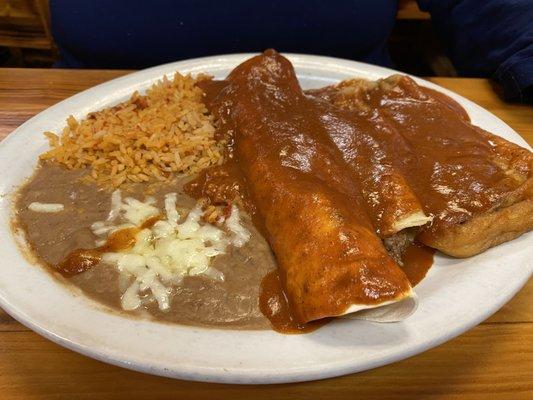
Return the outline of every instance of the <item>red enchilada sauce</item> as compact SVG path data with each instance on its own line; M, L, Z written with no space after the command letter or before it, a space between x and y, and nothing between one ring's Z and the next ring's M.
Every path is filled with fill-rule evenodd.
M430 89L419 87L409 77L396 77L396 79L373 87L352 98L346 95L345 104L336 105L343 94L337 87L328 87L307 92L304 100L278 101L280 109L272 108L268 101L277 95L276 88L258 84L253 88L258 90L257 96L266 97L264 114L272 117L271 122L267 118L257 123L272 130L286 130L285 135L297 135L292 130L298 123L292 119L294 114L301 111L300 101L305 101L309 119L305 125L315 132L316 143L313 148L303 139L299 146L290 145L287 156L273 155L290 167L301 170L307 168L310 175L318 177L321 181L332 182L343 195L347 195L363 205L378 234L380 230L379 216L385 215L391 202L397 202L395 210L413 207L411 198L399 197L404 189L418 198L426 215L434 217L432 223L424 226L422 236L430 236L471 218L474 214L485 211L499 204L502 196L520 184L521 176L510 176L500 165L503 160L495 160L498 155L495 150L498 144L490 140L489 134L472 125L464 109L452 99ZM222 166L228 182L241 182L232 187L232 197L249 191L240 171L249 167L243 164L234 153L234 129L227 129L220 134L230 142L228 156L231 160L229 167ZM228 81L204 81L199 84L206 93L205 103L215 115ZM211 185L211 194L220 197L220 183L208 176L201 186L205 188ZM291 71L281 71L276 79L284 85L291 86ZM231 92L227 97L244 104L249 100ZM280 57L274 51L268 50L261 58ZM319 153L307 165L310 150ZM298 99L300 88L294 87L295 98ZM513 162L520 163L523 154L519 154ZM285 64L276 62L276 68L285 68ZM264 146L278 144L273 140ZM267 87L267 93L259 92ZM399 176L399 181L390 177Z
M289 62L278 55L269 55L244 62L231 73L225 86L205 87L207 107L220 122L219 128L234 139L231 157L244 177L244 182L257 211L253 217L272 248L283 276L288 276L285 287L291 310L296 321L303 323L342 313L352 304L379 304L384 301L401 298L411 290L405 275L387 253L359 199L362 188L346 165L339 151L330 140L321 120L321 110L301 92Z
M340 150L349 167L365 176L365 190L372 195L364 197L370 213L380 215L387 210L388 199L374 196L374 191L387 193L396 191L394 185L384 189L383 183L387 184L387 174L384 178L379 172L390 166L401 176L419 201L426 215L433 217L432 222L423 227L420 239L430 244L435 237L449 228L470 220L473 216L499 206L508 194L521 185L527 177L521 173L508 174L506 168L522 172L529 156L528 150L516 148L511 155L498 138L471 124L468 115L460 105L448 96L420 86L407 76L392 76L359 92L348 87L329 87L310 91L309 95L318 101L322 100L340 107L341 111L328 111L335 121L342 121L344 130L334 126L329 130L332 140Z
M402 269L407 276L412 286L416 286L426 275L433 263L433 259L435 250L417 242L414 242L406 249L402 255Z
M445 96L420 88L407 78L400 78L392 84L375 87L364 94L361 109L345 109L334 104L334 88L327 88L302 95L289 64L271 50L262 56L248 61L232 72L227 81L204 81L201 85L206 94L206 104L212 113L223 122L220 133L230 144L228 151L229 164L202 174L200 179L190 185L190 193L206 195L216 202L233 199L242 194L255 221L263 233L267 213L274 205L260 196L270 196L263 188L272 177L257 172L266 167L283 182L308 182L331 197L343 216L346 199L351 202L351 213L362 227L371 226L382 238L389 234L382 226L381 216L396 208L407 214L418 207L434 221L421 229L431 235L472 218L473 214L490 209L517 182L496 165L494 146L484 132L470 124L467 115L459 105ZM280 292L273 289L283 287L273 275L263 281L261 308L276 328L298 330L300 317L295 319L282 304ZM432 250L413 244L405 253L402 270L413 286L424 277L432 263ZM386 299L392 288L372 288L372 298ZM276 243L289 237L274 237L266 234L276 254ZM330 242L330 257L338 257L337 243ZM254 204L259 200L264 214L258 217ZM350 304L340 301L339 310ZM391 208L389 201L398 201ZM303 203L294 205L296 211ZM257 156L250 159L250 151Z

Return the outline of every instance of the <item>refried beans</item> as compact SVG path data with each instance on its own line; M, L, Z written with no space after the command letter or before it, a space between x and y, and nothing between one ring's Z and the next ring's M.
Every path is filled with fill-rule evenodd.
M224 274L225 280L221 282L202 276L185 277L180 284L172 289L171 306L168 312L161 311L155 302L146 305L140 309L128 313L132 315L149 316L158 320L197 326L239 329L269 329L269 322L260 311L258 302L261 280L271 271L276 270L276 264L268 244L252 225L249 217L243 216L243 224L251 233L251 238L242 248L231 247L228 253L215 258L212 265ZM52 269L74 250L82 248L94 248L96 238L89 227L93 222L105 219L109 211L111 192L94 184L80 181L88 171L80 170L70 170L52 163L45 162L40 165L31 179L19 190L16 201L17 226L23 230L34 254L48 268ZM94 299L116 310L121 310L120 303L121 291L118 271L113 267L100 263L94 267L71 277L61 277ZM139 199L149 195L157 199L157 206L163 210L163 198L166 193L177 192L177 209L190 210L197 201L182 192L183 184L189 177L171 183L159 184L132 184L121 189L127 194ZM57 213L40 213L29 210L27 206L33 202L64 204L64 210Z

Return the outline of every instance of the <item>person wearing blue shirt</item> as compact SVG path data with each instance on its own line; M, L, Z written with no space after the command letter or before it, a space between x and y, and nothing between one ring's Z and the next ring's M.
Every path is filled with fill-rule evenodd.
M325 55L352 59L384 66L392 66L387 50L387 39L392 30L398 5L396 0L276 0L264 1L242 0L173 0L112 0L50 0L50 6L53 35L61 55L57 67L76 68L141 68L188 58L228 53L261 51L272 47L279 51ZM448 54L460 75L491 77L501 86L505 99L518 101L531 100L533 88L533 0L418 0L419 8L431 14L432 21L446 48Z

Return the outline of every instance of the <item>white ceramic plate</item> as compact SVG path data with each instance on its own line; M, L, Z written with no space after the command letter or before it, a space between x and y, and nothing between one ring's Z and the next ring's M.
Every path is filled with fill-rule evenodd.
M61 345L99 360L147 373L191 380L233 383L275 383L311 380L336 376L373 368L409 357L451 339L481 322L501 307L523 286L532 273L533 237L531 233L472 258L461 260L438 256L426 279L415 289L421 301L418 310L403 323L384 324L347 320L336 321L311 334L301 335L282 335L272 331L237 331L195 328L126 318L105 311L93 301L69 291L40 267L28 263L19 250L10 231L10 193L26 177L30 175L40 153L48 147L41 133L46 130L59 131L70 114L82 119L87 113L124 100L135 90L143 90L165 74L207 72L221 79L235 66L251 55L244 54L203 58L167 64L131 74L97 86L63 101L41 113L18 128L0 144L0 298L0 306L18 320L40 334ZM395 71L355 62L324 57L301 55L289 55L304 88L318 87L356 76L374 79L391 75ZM474 123L513 142L528 147L525 141L507 125L493 115L468 100L426 81L414 78L419 83L447 94L465 107Z

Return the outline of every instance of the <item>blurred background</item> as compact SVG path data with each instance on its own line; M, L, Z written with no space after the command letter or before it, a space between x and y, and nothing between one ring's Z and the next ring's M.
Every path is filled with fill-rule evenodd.
M59 59L59 52L52 36L49 0L0 0L0 67L17 67L40 68L52 67ZM415 0L400 0L394 28L388 40L389 51L395 68L405 72L421 76L456 76L457 73L452 63L446 55L432 27L429 14L420 10Z

